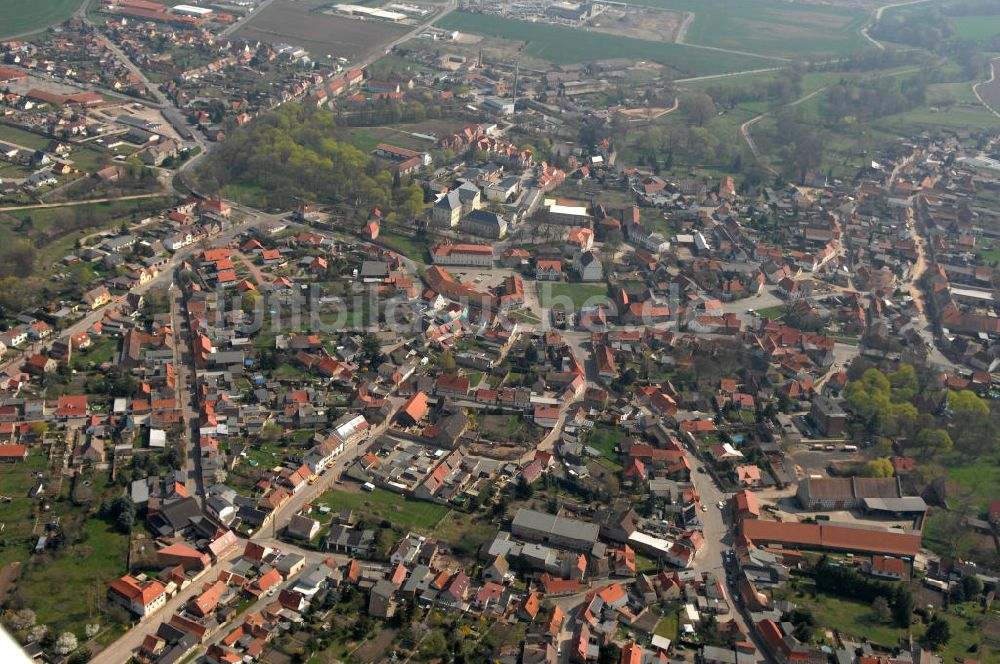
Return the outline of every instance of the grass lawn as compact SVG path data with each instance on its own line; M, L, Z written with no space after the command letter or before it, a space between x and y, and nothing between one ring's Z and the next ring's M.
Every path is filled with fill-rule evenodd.
M620 430L602 426L597 426L589 435L586 442L587 445L601 451L607 459L617 462L620 456L615 449L625 437L624 433Z
M0 468L0 496L9 497L10 501L0 502L0 523L4 523L3 540L4 545L0 550L0 566L17 560L24 561L27 556L27 552L34 543L32 531L34 525L33 500L27 496L36 481L36 474L46 469L46 458L40 449L31 449L25 462L13 464L3 464Z
M287 363L281 363L273 373L274 377L279 378L299 378L307 376L307 374L297 366Z
M377 487L374 491L356 493L335 489L326 492L315 502L325 504L333 510L351 509L360 515L376 522L386 519L390 521L394 528L402 530L414 529L424 531L432 531L441 520L449 511L447 507L433 503L416 500Z
M279 465L285 456L285 446L282 441L268 442L260 440L246 448L246 459L249 466L256 468L270 468Z
M552 282L538 282L537 287L541 307L550 308L556 305L562 305L569 311L579 310L585 306L597 306L607 302L607 286L603 283L574 283Z
M787 311L787 307L784 305L777 305L777 306L756 310L759 316L768 320L778 320L784 317Z
M978 244L975 252L978 259L987 264L991 264L1000 262L1000 244L996 244L991 242L983 242Z
M18 591L28 606L35 610L40 624L46 624L56 633L69 629L82 636L83 626L88 622L107 622L99 610L109 583L125 571L128 548L128 537L103 520L95 517L87 520L82 529L83 540L67 547L60 555L47 559L36 557L26 567Z
M23 147L40 150L44 150L49 144L51 140L37 134L23 130L17 127L0 123L0 141L7 141L18 144ZM0 0L0 7L5 4L5 0ZM4 11L0 8L0 14Z
M778 61L765 57L743 56L672 43L649 41L559 27L552 25L520 21L464 11L454 11L436 24L445 29L526 42L522 50L528 55L558 64L579 63L611 58L626 58L634 60L651 60L674 68L684 75L695 76L773 66Z
M798 590L788 590L789 599L799 605L810 609L817 620L817 624L825 628L836 629L847 635L866 638L873 643L888 648L895 646L906 631L892 624L880 623L874 619L871 606L865 603L818 593L814 596L810 591L815 586L799 579Z
M468 514L454 509L445 515L430 531L437 539L448 544L459 553L464 553L468 555L475 555L482 546L497 534L497 525L477 514Z
M1000 493L1000 463L995 459L991 462L987 459L973 465L954 465L947 468L948 475L950 479L964 486L978 501L981 508L985 508L990 500L995 499Z
M537 324L541 322L541 319L536 316L530 309L516 309L508 312L507 317L514 321L527 323L530 324Z
M72 357L72 364L74 368L79 369L87 366L92 363L99 365L112 360L118 351L118 343L116 339L105 337L97 337L92 340L92 344L88 349L80 351L78 350L74 351Z
M463 371L464 375L469 378L471 388L475 389L480 383L484 377L484 373L480 371Z
M417 262L426 262L427 254L427 244L416 240L410 237L395 233L384 228L379 232L378 242Z
M673 642L677 641L678 627L678 613L666 613L656 626L653 634L665 637L669 639Z
M252 185L240 183L229 183L222 188L222 196L243 204L255 207L263 207L266 197L266 192L264 188Z
M0 38L7 38L14 35L42 29L65 20L80 6L82 0L44 0L40 2L36 0L0 0L0 14L3 18L0 29Z

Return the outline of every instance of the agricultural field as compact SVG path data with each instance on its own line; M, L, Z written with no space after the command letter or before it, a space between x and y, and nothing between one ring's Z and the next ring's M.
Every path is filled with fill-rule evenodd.
M612 36L560 27L526 22L456 10L436 24L443 29L525 42L522 52L530 56L558 64L583 63L601 59L624 58L635 60L649 60L670 66L683 76L697 76L774 66L778 61L769 58L740 55L702 49L681 44L657 42Z
M1000 75L1000 59L995 59L990 63L991 71L991 75L989 79L982 83L978 84L977 89L978 92L985 102L995 109L1000 108Z
M5 39L15 35L24 34L43 29L51 25L57 24L69 18L84 0L0 0L0 17L4 17L0 23L0 39Z
M996 15L978 16L956 16L950 18L959 37L964 40L976 41L980 41L992 38L1000 33L1000 14Z
M787 3L779 0L746 0L736 3L725 0L629 0L630 4L651 6L679 12L695 12L695 17L684 35L684 43L747 52L765 56L793 58L810 57L828 57L847 54L865 47L867 43L859 32L871 15L862 9Z
M260 12L237 32L238 37L250 40L258 39L266 42L277 43L283 42L303 47L309 51L314 60L319 60L323 57L343 57L353 60L366 58L406 32L405 28L375 21L362 21L321 13L308 5L288 0L277 0Z
M44 150L52 140L39 135L4 123L0 123L0 141L15 143L17 145L35 150Z

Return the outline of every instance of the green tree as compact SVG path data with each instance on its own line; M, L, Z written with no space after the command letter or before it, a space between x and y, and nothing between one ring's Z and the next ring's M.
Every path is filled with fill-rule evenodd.
M878 596L873 600L872 605L873 615L876 621L880 623L887 623L892 617L891 610L887 599L883 596Z
M448 643L443 633L439 629L434 629L426 635L419 648L419 652L422 658L426 660L441 659L447 656L448 652Z
M917 434L914 441L914 447L919 450L924 457L929 457L934 455L948 452L953 448L954 444L949 433L945 430L936 428L932 429L921 429Z
M908 364L903 364L895 371L889 375L889 379L891 386L893 399L900 402L912 400L919 392L919 382L914 367Z
M935 615L931 621L924 636L924 641L934 649L938 649L948 643L951 638L951 631L950 624L946 619L939 615Z
M711 96L703 92L699 92L691 95L684 100L684 105L687 115L700 127L704 126L715 114L715 104Z
M982 593L984 589L984 583L977 575L968 574L962 578L961 586L963 589L964 594L967 599L974 599L979 597Z
M872 459L864 464L861 474L865 477L887 478L894 476L894 468L891 461L887 458L883 458Z

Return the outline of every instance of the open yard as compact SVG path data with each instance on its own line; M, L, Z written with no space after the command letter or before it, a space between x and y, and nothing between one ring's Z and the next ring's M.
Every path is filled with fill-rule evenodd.
M49 26L68 19L81 4L83 0L0 0L0 39L5 39L15 35L43 29Z
M27 461L14 464L5 464L0 467L0 521L3 525L3 538L0 542L4 545L0 549L0 566L17 560L24 561L30 548L34 543L32 531L34 525L33 500L27 494L37 481L36 474L46 469L46 459L44 453L37 448L30 450Z
M60 553L33 557L24 569L17 593L19 598L36 612L39 624L47 624L55 633L69 628L82 637L82 627L89 622L107 624L108 620L101 611L108 584L127 570L128 536L118 531L114 526L99 518L92 517L85 522L76 542L67 546Z
M519 415L505 415L483 415L479 424L479 430L487 438L495 442L517 444L533 444L541 440L545 430Z
M798 590L788 591L788 599L811 610L821 628L835 629L846 635L867 639L872 643L888 648L896 646L900 638L905 636L906 631L892 624L879 622L874 616L871 606L861 602L812 592L813 584L800 579ZM980 626L985 617L982 608L973 603L952 604L948 610L939 612L949 623L951 628L951 641L938 653L944 662L959 662L973 651L970 647L976 647L975 659L985 662L995 662L998 653L983 645ZM912 629L913 638L920 640L926 628L918 622Z
M427 244L422 242L408 236L393 232L387 229L383 226L379 233L378 242L412 260L419 262L425 262L427 258Z
M571 307L577 311L586 306L597 306L607 301L607 286L602 283L573 283L551 282L538 282L537 286L540 304L544 308L550 308L556 305L563 305L568 311Z
M361 21L322 13L309 5L288 0L277 0L260 12L244 27L237 32L238 37L250 40L258 39L270 43L287 43L303 47L309 51L313 59L318 61L325 56L344 57L352 60L366 58L406 32L405 28L375 21Z
M980 508L985 509L990 500L994 500L1000 493L1000 459L983 459L978 463L971 465L954 465L947 468L949 478L969 491Z
M425 532L432 531L450 509L434 503L416 500L377 487L373 492L352 492L336 489L325 492L315 503L326 505L335 511L351 508L358 516L376 524L383 519L389 520L395 529L402 530L416 529Z
M623 430L602 426L597 426L590 434L586 440L588 446L598 450L608 459L617 462L621 455L615 450L625 437Z
M436 24L445 29L526 42L523 52L531 56L558 64L581 63L610 58L626 58L636 60L650 60L672 67L685 76L695 76L773 66L776 60L707 50L680 44L648 41L529 22L520 21L456 10Z

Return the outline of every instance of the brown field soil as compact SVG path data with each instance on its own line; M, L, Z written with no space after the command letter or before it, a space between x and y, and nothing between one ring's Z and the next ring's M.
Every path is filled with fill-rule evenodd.
M756 32L772 34L777 37L786 38L807 38L821 36L824 31L822 28L807 28L802 26L784 25L779 25L766 21L745 21L747 28Z
M683 14L676 12L659 10L654 8L631 8L626 15L616 11L608 11L598 16L591 22L590 27L592 31L614 35L658 42L674 42L677 30L683 19Z
M265 9L237 33L240 38L261 40L272 43L288 43L306 48L314 60L318 60L323 56L345 57L353 60L364 58L374 53L393 40L405 34L407 28L374 21L363 21L310 11L310 6L288 0L278 0Z
M393 629L380 629L373 637L369 639L359 648L353 654L355 660L364 663L376 662L382 660L388 649L396 638L397 630Z
M995 109L1000 108L1000 59L994 59L991 64L993 74L993 79L983 83L978 87L978 91L987 104Z
M6 602L7 596L12 585L19 576L21 566L20 562L15 561L4 566L0 574L0 603Z

